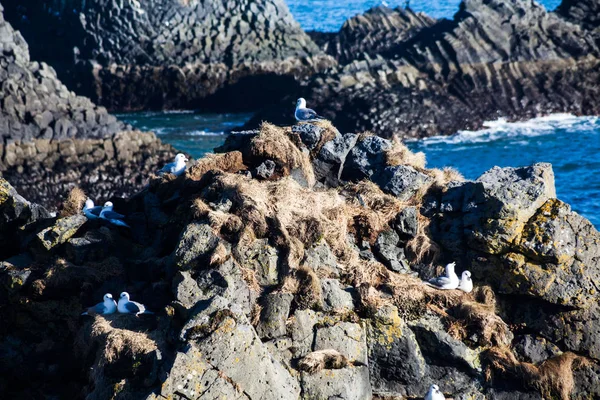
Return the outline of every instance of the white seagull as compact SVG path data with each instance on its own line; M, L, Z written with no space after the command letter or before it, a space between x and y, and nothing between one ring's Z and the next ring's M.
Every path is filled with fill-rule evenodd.
M126 217L121 214L117 213L113 211L113 203L109 201L105 203L103 208L100 214L100 218L106 220L115 225L130 228L122 219Z
M320 116L313 110L306 107L306 100L303 98L298 98L295 113L295 117L298 122L308 122L325 119Z
M95 206L94 202L90 199L88 198L85 203L83 210L84 215L89 219L96 219L100 217L100 214L103 208L102 206Z
M425 400L445 400L444 396L440 390L438 385L434 384L432 385L431 385L424 399Z
M457 263L453 262L446 265L445 270L445 274L446 275L430 279L428 283L429 285L439 289L446 290L450 290L457 289L459 285L459 279L454 270L455 264Z
M464 271L461 276L460 282L458 288L459 289L467 293L470 293L473 289L473 283L471 277L471 273L468 271Z
M95 305L87 309L88 310L80 315L95 315L97 314L102 315L106 315L115 313L117 309L117 304L114 300L112 294L108 293L103 296L103 302Z
M122 292L119 299L118 304L118 309L119 313L140 315L138 314L155 314L147 310L145 306L139 302L130 301L130 295L126 292Z
M159 174L166 173L171 173L178 176L184 173L186 169L186 162L189 161L184 154L179 153L181 154L177 154L173 163L166 164L159 172Z

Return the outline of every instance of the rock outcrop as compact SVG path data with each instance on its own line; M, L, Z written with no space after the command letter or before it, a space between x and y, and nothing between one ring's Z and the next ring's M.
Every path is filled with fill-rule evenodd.
M251 109L278 100L285 91L297 88L299 78L306 77L331 65L333 60L321 52L293 18L283 0L239 1L221 2L165 0L81 2L72 0L60 2L48 1L7 2L7 19L21 31L31 46L32 55L56 68L61 79L72 89L111 109L126 110L173 108L234 109Z
M600 277L600 232L556 197L552 167L543 163L524 168L493 168L475 181L465 181L454 170L425 169L423 155L410 153L401 143L369 135L342 134L327 122L283 128L264 123L259 130L231 136L221 152L196 161L183 176L154 178L146 188L128 199L114 199L115 210L125 215L131 230L87 220L75 210L66 207L57 218L22 197L5 181L0 179L0 238L12 244L0 248L0 391L13 399L50 395L68 398L210 399L224 397L235 399L367 399L374 397L422 398L431 384L437 383L446 397L501 399L535 398L586 399L600 396L600 358L596 283ZM108 292L117 295L124 290L157 314L141 315L80 316L81 312ZM471 270L475 291L437 290L423 283L450 261L456 261L458 271ZM270 160L270 176L252 174ZM317 143L309 132L319 132Z
M353 29L370 40L364 42L365 48L349 47L360 56L325 73L314 75L294 97L305 97L310 107L334 122L339 129L357 131L371 130L385 136L398 135L411 138L454 133L462 129L479 129L485 121L503 117L510 120L525 119L557 112L566 112L578 115L594 115L600 113L597 88L600 53L596 17L597 1L565 2L557 12L549 12L537 3L523 0L497 1L465 0L452 20L440 20L430 26L429 20L419 29L408 23L407 39L393 40L383 34L375 16L388 15L379 9L356 19L327 43L341 41L347 36L348 26L362 23L362 28ZM246 127L255 127L262 119L289 124L292 98L286 98L280 105L268 108L250 121ZM389 11L390 15L402 15Z
M147 174L156 170L158 165L171 158L173 153L172 148L161 143L154 134L135 132L107 112L106 108L96 106L88 98L77 96L58 80L55 71L45 63L31 61L27 44L21 35L4 18L0 7L0 173L18 188L20 193L33 201L42 202L50 209L56 209L61 198L75 185L81 185L92 198L99 200L116 194L131 195L141 187Z

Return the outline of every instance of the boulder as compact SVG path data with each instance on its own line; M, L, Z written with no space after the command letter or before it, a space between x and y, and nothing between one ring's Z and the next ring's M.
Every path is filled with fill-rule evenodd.
M263 307L259 324L257 325L256 330L261 339L271 339L278 338L285 335L287 331L286 327L286 323L290 310L291 304L294 298L293 294L287 293L279 293L275 292L267 295L263 302Z
M315 125L309 124L302 124L300 125L294 125L292 128L292 132L299 135L301 140L306 146L309 150L313 150L320 141L323 128Z
M333 370L322 370L314 374L302 373L301 379L302 391L302 399L310 400L325 399L354 400L372 399L372 393L369 378L369 372L367 366L359 366Z
M353 298L352 297L351 288L343 289L338 279L321 279L321 285L322 289L324 306L323 309L326 312L345 312L354 310Z
M428 183L432 181L431 177L415 170L414 168L409 166L399 165L400 166L386 167L381 174L375 177L375 182L380 186L383 191L396 197L401 201L407 201L417 193L417 191Z
M36 235L38 244L46 251L50 251L55 247L64 243L72 237L87 221L87 217L81 214L57 219L53 226L44 229Z
M416 207L412 206L408 206L398 213L394 219L391 223L392 227L402 240L408 240L413 238L417 235L419 226L418 215Z
M373 176L377 176L384 170L386 159L385 152L391 150L392 146L391 142L378 136L370 135L359 140L349 153L343 166L342 179L349 181L359 181L363 179L367 179Z
M402 273L406 273L410 272L410 267L405 257L404 249L401 246L400 238L396 232L392 230L388 230L380 233L377 238L374 248L375 254L386 267L395 272Z
M367 365L367 353L366 336L364 330L359 324L347 322L340 322L332 326L319 328L316 331L314 346L314 351L332 349L336 350L347 358L351 362L361 365Z
M188 225L181 234L178 245L174 252L175 264L180 270L189 270L201 266L203 262L208 262L207 258L216 247L218 243L218 239L214 234L210 226L206 224L193 222Z

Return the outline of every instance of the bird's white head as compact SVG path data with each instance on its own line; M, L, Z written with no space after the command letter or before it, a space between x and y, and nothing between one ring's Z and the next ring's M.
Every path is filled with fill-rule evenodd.
M94 202L90 199L88 198L85 203L85 208L90 209L94 207Z
M112 210L113 206L113 203L109 201L104 204L104 208L107 209Z
M304 98L300 98L297 100L297 104L296 107L300 109L305 108L306 106L306 100Z
M107 293L103 296L103 300L106 301L112 300L113 298L112 294L108 293Z
M433 393L440 393L440 390L438 385L434 384L430 386L430 391Z
M188 161L188 160L184 154L180 153L178 154L177 154L175 158L175 162L179 164L180 163L184 163Z
M471 273L468 271L464 271L462 274L462 279L469 280L471 280Z
M450 263L446 265L446 269L447 271L451 271L453 272L456 265L456 262L451 262L453 263Z
M120 299L125 299L125 300L129 301L130 297L128 293L126 292L122 292L120 295Z

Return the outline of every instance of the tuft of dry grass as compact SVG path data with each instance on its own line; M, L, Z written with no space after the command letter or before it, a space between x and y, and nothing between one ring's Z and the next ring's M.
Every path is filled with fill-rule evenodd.
M208 154L194 164L186 174L193 180L199 180L209 171L213 170L232 173L236 173L247 169L243 161L242 153L238 151L227 152L229 153L215 154Z
M226 247L222 242L219 242L213 251L210 259L209 263L211 267L216 267L224 263L229 257L230 253Z
M75 286L92 283L99 283L111 277L118 276L124 273L123 267L117 257L110 257L100 262L89 263L85 266L79 266L71 263L61 258L56 259L50 267L45 272L41 281L36 284L36 288L39 289L40 296L44 290L51 288L59 288Z
M488 346L509 346L512 341L512 334L508 326L496 313L496 300L492 289L488 286L476 288L472 295L479 301L465 301L456 306L454 312L458 318L462 319L468 328L475 329L479 334L479 340L481 345Z
M84 191L78 187L74 187L69 193L66 199L63 204L60 213L61 218L72 216L81 213L87 197Z
M493 347L485 353L486 358L492 371L520 379L526 387L539 391L546 398L558 398L562 400L569 400L574 387L573 369L578 367L586 363L585 359L571 352L567 352L555 357L549 359L536 366L535 364L518 361L512 351L507 347Z
M463 175L457 170L451 167L445 167L442 169L438 169L436 168L427 170L426 173L434 179L430 186L437 189L443 190L447 187L450 182L462 182L465 180Z
M326 349L324 350L316 351L308 354L298 362L298 368L302 371L308 372L309 374L313 374L325 369L342 369L349 365L349 361L344 355L333 349Z
M250 318L250 324L256 328L260 322L260 319L263 308L260 304L256 303L255 303L251 311Z
M104 336L104 346L100 360L100 364L104 365L112 363L118 360L122 355L128 355L133 358L137 356L147 354L158 349L156 342L148 337L147 333L136 332L112 327L109 321L101 317L95 317L92 327L91 336L96 337Z
M426 162L426 158L423 152L414 153L410 151L406 145L402 142L398 136L394 136L392 140L392 148L385 153L386 165L389 166L408 165L418 170L425 170Z
M310 159L310 155L301 151L291 139L291 128L281 128L265 122L261 125L259 134L252 139L248 150L250 155L253 159L262 160L268 159L274 161L279 169L282 171L284 176L288 176L292 171L299 168L303 171L304 176L310 187L314 186L315 180L314 173Z
M208 215L211 211L211 208L206 204L202 198L199 197L195 199L194 198L191 209L192 213L192 217L195 219L202 219L208 217Z
M429 219L419 213L418 214L418 227L416 236L408 242L405 249L409 260L413 265L418 264L433 264L440 258L442 251L439 245L430 238L429 229Z
M295 294L294 302L297 309L323 309L323 297L321 284L320 280L314 271L310 267L302 266L294 271L294 277L298 283L298 288Z

